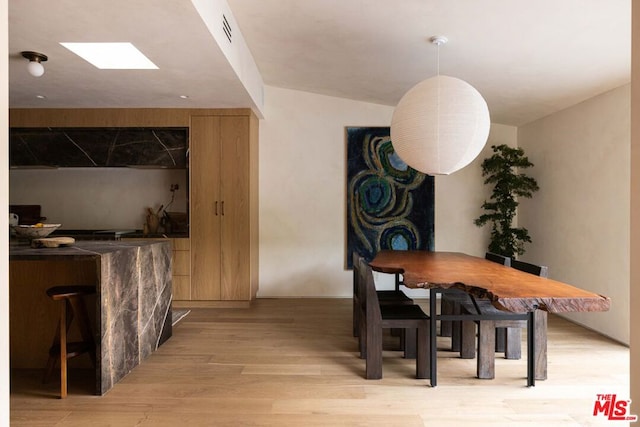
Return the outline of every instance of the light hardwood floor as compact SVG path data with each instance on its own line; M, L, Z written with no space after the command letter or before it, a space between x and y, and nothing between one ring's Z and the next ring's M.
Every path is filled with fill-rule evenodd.
M59 383L40 384L41 371L12 371L11 426L242 426L330 426L347 425L370 426L552 426L625 425L592 415L596 394L617 393L619 399L629 399L629 353L628 348L556 316L549 316L549 349L548 380L537 382L534 388L525 387L526 359L516 361L497 358L495 380L475 379L475 360L461 360L445 350L448 338L439 338L438 387L430 388L427 380L415 380L415 361L403 359L393 348L393 337L387 337L382 380L364 380L364 361L358 358L356 341L351 335L351 299L258 299L250 309L195 309L175 327L173 337L103 397L90 395L91 385L81 369L71 372L67 400L56 399ZM640 403L630 408L633 414L640 414Z

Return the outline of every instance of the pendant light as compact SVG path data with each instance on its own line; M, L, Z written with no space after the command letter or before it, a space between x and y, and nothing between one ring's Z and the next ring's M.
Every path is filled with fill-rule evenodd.
M490 126L490 118L487 104L479 92L467 82L456 78L439 74L439 47L447 42L446 37L436 36L429 40L438 47L437 75L419 83L409 90L402 98L393 113L390 130L392 144L396 153L408 165L417 170L430 175L447 175L461 169L473 161L483 149L488 137Z

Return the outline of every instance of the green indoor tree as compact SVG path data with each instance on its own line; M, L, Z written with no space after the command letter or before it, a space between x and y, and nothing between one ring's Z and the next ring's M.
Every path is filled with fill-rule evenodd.
M492 223L491 238L488 250L504 256L512 257L525 253L524 244L531 241L528 230L522 227L513 229L512 224L518 204L517 197L531 198L539 188L535 179L525 175L519 171L534 166L524 154L524 150L520 148L513 148L504 144L492 146L494 153L491 157L485 159L482 164L482 176L486 177L484 183L494 185L490 201L485 201L481 206L486 212L473 222L479 227L488 223Z

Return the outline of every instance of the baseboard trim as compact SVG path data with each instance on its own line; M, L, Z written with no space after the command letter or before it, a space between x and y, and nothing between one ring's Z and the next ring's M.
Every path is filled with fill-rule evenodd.
M177 300L173 300L172 306L176 308L248 308L252 305L250 300L242 301L197 301Z

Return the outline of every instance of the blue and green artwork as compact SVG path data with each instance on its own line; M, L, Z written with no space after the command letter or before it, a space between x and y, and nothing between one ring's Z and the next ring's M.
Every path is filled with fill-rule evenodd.
M372 259L378 251L386 249L401 250L434 250L434 180L432 176L426 175L411 168L396 154L391 143L389 127L347 127L347 240L346 263L348 269L352 268L351 252L356 251L368 260Z

